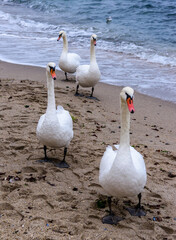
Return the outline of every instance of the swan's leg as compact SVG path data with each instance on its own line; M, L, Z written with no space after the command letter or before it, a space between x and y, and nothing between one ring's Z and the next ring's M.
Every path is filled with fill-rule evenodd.
M120 217L114 215L111 208L111 197L108 197L108 201L109 211L110 214L102 218L102 222L106 224L117 225L118 222L124 219Z
M45 158L43 159L48 159L46 151L47 149L47 148L44 144L44 152Z
M79 96L78 90L79 88L79 84L77 84L75 96Z
M92 87L92 91L90 97L93 97L94 87Z
M65 72L66 81L68 81L67 72Z
M86 98L98 100L99 102L99 99L95 97L93 97L94 87L92 87L92 91L89 97Z
M81 97L85 95L83 95L78 93L79 85L78 83L77 85L75 95L76 96L81 96Z
M65 158L67 153L67 149L65 146L64 151L64 156L63 160L59 163L54 163L54 165L60 168L69 168L69 165L66 163Z
M47 156L47 151L46 153L47 148L44 144L44 159L39 160L39 162L52 162Z
M139 192L138 197L139 201L135 208L127 208L127 211L133 216L138 216L139 217L144 216L147 214L143 211L143 207L141 205L141 200L142 194L140 193Z

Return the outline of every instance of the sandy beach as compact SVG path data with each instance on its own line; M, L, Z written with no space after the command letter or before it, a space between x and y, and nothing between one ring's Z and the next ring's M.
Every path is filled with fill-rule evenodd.
M68 149L67 161L70 166L69 170L56 168L52 163L40 163L39 161L43 156L43 147L39 142L36 136L36 127L40 116L45 113L47 102L46 76L44 68L13 64L0 61L0 158L0 240L62 240L66 239L83 240L125 240L140 239L167 240L176 239L176 158L176 104L151 97L135 92L134 105L136 111L131 117L130 142L144 157L147 170L147 183L142 196L142 204L147 213L146 217L131 217L124 207L137 205L137 196L132 198L118 199L113 198L113 212L125 219L115 226L102 224L101 220L107 213L108 208L107 203L103 206L97 203L106 201L106 196L98 181L100 160L107 146L119 143L120 131L120 99L119 95L122 88L101 83L96 85L94 94L100 101L92 100L85 97L75 97L75 77L69 74L70 82L61 81L65 78L63 72L56 71L55 92L56 104L61 105L70 112L74 120L74 137ZM63 160L63 149L48 149L48 156L57 161ZM89 89L80 88L80 92L88 96L91 93Z

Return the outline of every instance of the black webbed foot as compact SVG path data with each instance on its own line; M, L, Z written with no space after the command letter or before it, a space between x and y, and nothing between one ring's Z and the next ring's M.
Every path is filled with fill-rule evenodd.
M139 192L138 197L139 201L137 205L135 206L137 207L131 208L127 208L127 211L133 216L138 216L139 217L144 216L147 214L143 211L143 207L141 206L141 202L142 194L140 193Z
M102 218L102 223L105 224L117 225L118 222L122 220L123 220L123 218L116 216L113 214L109 215L108 215Z
M92 96L89 96L85 97L93 100L101 101L97 98Z
M126 210L133 216L138 216L139 217L147 215L146 214L143 210L141 206L141 208L137 207L133 208L127 208Z
M75 95L76 96L83 97L84 95L76 92Z
M54 163L55 166L61 168L69 168L70 166L64 161L62 161L58 163Z
M108 197L109 214L109 215L103 217L102 219L102 223L114 225L117 225L118 222L124 219L122 218L114 215L114 214L111 209L111 197Z
M54 163L53 162L51 159L47 158L44 158L37 161L41 163L46 163L46 162L50 163Z

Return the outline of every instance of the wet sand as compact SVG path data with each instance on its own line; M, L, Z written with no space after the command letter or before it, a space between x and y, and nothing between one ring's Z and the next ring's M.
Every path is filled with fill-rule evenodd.
M55 240L70 239L81 240L139 239L168 240L176 238L176 169L176 104L143 95L135 92L134 106L136 111L131 117L131 126L130 133L131 143L144 157L147 170L147 183L142 196L142 204L147 213L145 217L132 217L125 209L128 205L133 206L137 203L137 197L120 199L117 204L117 199L113 198L112 208L115 213L125 219L115 226L102 224L101 219L108 211L107 201L103 205L97 204L106 200L106 194L99 184L98 179L100 161L107 145L119 144L120 128L120 100L119 95L122 88L99 83L95 88L94 95L101 101L91 100L85 97L74 97L75 87L74 76L69 75L71 82L63 82L64 76L63 72L57 71L57 78L55 85L56 104L61 105L70 112L74 120L74 137L68 149L67 161L70 165L70 169L58 169L51 163L40 163L39 161L43 156L43 147L36 137L36 127L40 116L46 111L47 96L45 68L26 66L0 62L0 141L0 177L1 181L0 190L0 239L5 240L17 239L22 240ZM59 162L63 157L64 149L48 149L48 156ZM90 90L80 88L80 92L86 96L90 95Z

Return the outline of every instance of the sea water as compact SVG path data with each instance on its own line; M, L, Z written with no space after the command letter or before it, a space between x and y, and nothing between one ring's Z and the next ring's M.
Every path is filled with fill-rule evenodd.
M165 100L176 102L176 0L80 0L0 0L0 60L16 63L39 66L45 67L49 61L54 61L58 64L63 45L62 39L57 43L58 34L60 30L66 31L69 45L69 51L77 53L82 57L82 64L89 64L90 48L90 36L94 33L98 35L96 50L97 61L101 72L101 81L110 84L120 86L130 86L139 92ZM112 21L108 22L105 20L111 15Z

